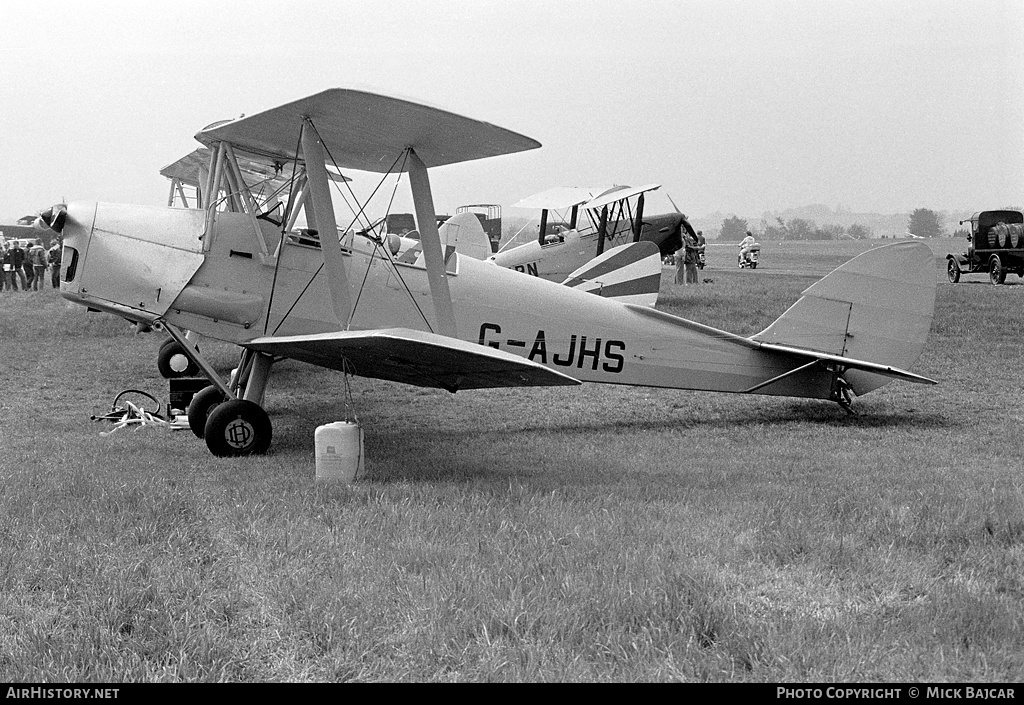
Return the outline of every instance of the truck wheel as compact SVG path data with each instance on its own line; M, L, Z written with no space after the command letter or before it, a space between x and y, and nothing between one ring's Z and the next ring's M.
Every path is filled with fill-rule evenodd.
M953 259L948 260L947 275L949 282L955 284L959 281L961 273L960 267L957 261Z
M994 254L990 257L989 264L989 276L990 280L993 285L999 285L1003 284L1005 280L1006 272L999 256Z

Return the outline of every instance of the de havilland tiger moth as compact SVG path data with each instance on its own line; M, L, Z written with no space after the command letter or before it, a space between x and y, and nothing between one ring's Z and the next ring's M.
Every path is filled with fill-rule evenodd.
M661 187L657 183L640 187L616 186L605 189L578 187L555 187L517 202L511 208L540 210L538 236L535 240L513 247L506 246L488 259L501 266L556 282L565 282L578 268L612 248L643 242L654 244L632 248L637 254L659 252L659 259L673 254L683 246L683 229L696 239L696 233L682 212L644 215L645 195Z
M167 331L211 382L189 404L188 424L216 456L264 453L271 446L272 426L263 404L274 361L288 358L361 376L447 390L598 383L816 398L844 405L894 379L920 383L935 383L909 370L924 349L933 316L936 280L931 250L920 242L903 242L866 251L808 288L794 305L762 332L746 338L662 312L633 298L650 286L646 272L630 276L638 260L613 249L587 265L575 282L555 283L467 257L440 243L429 176L435 167L538 148L539 142L514 132L423 104L358 90L332 89L262 112L211 125L195 136L210 152L200 208L179 208L76 202L44 210L39 221L63 234L61 295L72 301ZM338 227L331 190L345 184L334 175L348 169L407 177L421 241L416 258L400 261L389 238ZM241 170L252 164L291 166L289 195L283 204L251 194ZM183 331L238 345L241 361L226 380L212 367ZM304 208L308 238L290 236L299 207Z

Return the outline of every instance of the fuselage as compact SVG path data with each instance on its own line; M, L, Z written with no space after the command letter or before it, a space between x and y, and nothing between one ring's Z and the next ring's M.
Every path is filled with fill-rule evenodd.
M598 255L598 233L593 227L587 227L581 230L569 230L558 236L549 236L548 241L543 244L535 240L492 255L489 259L497 265L536 277L560 283L576 270ZM681 228L690 226L680 214L669 213L659 215L645 216L639 240L657 244L663 257L673 253L682 246ZM634 236L627 224L612 225L609 230L612 234L605 239L603 250L632 241Z
M217 212L207 227L205 211L99 204L71 204L65 229L65 269L60 292L70 300L139 321L164 321L207 337L242 345L261 336L324 333L341 329L405 328L436 332L437 326L426 270L420 262L400 263L370 240L356 240L351 248L342 248L353 309L350 321L338 321L333 311L320 244L276 234L269 224L255 224L245 213ZM452 253L446 267L458 338L522 356L584 381L739 392L797 367L800 361L738 344L733 336L660 312L621 303ZM775 385L770 393L828 398L831 376L811 371L794 376L791 384Z

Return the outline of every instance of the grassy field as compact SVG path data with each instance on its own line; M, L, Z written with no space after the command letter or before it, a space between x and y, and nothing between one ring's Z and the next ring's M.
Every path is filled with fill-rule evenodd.
M352 392L366 434L367 478L350 487L314 482L313 430L344 415L342 375L290 362L276 365L266 404L276 428L271 454L249 459L215 459L191 433L150 426L116 431L89 416L108 411L115 394L129 386L167 397L167 383L156 374L157 334L137 335L121 320L65 304L53 291L0 295L0 435L0 681L483 681L1020 682L1024 677L1024 431L1021 381L1024 286L1016 276L996 288L979 274L946 284L942 254L962 248L953 240L934 242L939 288L931 341L914 371L941 380L937 387L895 383L855 401L856 418L827 402L603 386L448 393L357 379ZM754 333L787 308L812 281L872 243L764 244L759 270L735 270L735 247L709 247L708 285L682 288L666 276L659 308L738 333ZM218 369L235 366L235 352L210 344L205 349Z

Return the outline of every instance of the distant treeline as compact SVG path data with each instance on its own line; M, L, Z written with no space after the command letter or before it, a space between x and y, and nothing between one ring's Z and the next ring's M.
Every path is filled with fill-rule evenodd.
M967 231L958 223L969 218L971 213L942 213L925 208L918 208L911 213L885 216L874 214L852 214L842 210L834 212L823 205L806 209L820 214L823 220L833 221L821 225L811 217L785 217L767 214L758 221L749 221L734 215L724 217L719 215L691 221L697 229L703 228L707 238L736 243L743 238L748 230L756 237L769 241L855 240L877 238L895 238L913 236L925 238L944 237L964 237ZM1006 209L1018 210L1022 208L1010 206Z

